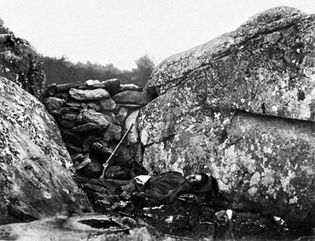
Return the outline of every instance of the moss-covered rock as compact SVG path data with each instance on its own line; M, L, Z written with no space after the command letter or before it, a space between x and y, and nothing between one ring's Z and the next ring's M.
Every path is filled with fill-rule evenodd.
M246 23L233 32L221 36L205 44L171 57L160 64L154 71L148 86L158 86L161 94L176 86L185 84L187 88L193 88L194 83L205 82L203 89L197 90L209 106L213 107L230 108L244 110L255 113L307 120L313 120L315 96L315 39L314 35L315 29L315 16L304 14L294 8L275 8L253 17Z
M65 214L87 210L91 210L90 204L85 194L76 185L69 170L71 164L69 155L62 141L59 130L54 120L47 112L44 106L34 97L9 80L0 77L0 163L0 224L14 222L26 221L58 214Z
M25 40L17 37L8 29L1 24L0 27L0 75L16 83L21 87L30 93L40 99L43 93L46 79L43 66L42 56L38 54L36 50Z
M155 69L147 87L157 87L161 95L141 110L139 117L139 128L141 141L145 147L144 164L150 171L162 172L168 170L176 170L188 174L198 171L211 172L219 181L220 188L233 196L233 208L251 209L264 213L280 216L291 222L301 222L309 215L315 215L312 206L315 202L315 122L315 43L315 16L305 14L295 9L284 7L268 10L252 18L233 32L221 36L205 44L166 59Z

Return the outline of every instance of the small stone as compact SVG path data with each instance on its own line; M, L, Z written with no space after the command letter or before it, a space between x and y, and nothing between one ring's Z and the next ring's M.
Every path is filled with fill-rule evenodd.
M138 105L143 106L147 104L151 101L152 101L152 97L145 91L141 92L137 91L133 91L129 90L131 91L120 92L122 93L116 94L113 98L113 100L118 104L134 104Z
M119 141L121 138L121 133L122 129L121 126L117 125L111 123L108 128L105 132L103 136L104 141L109 141L114 140Z
M116 103L110 98L106 99L100 100L99 101L89 102L85 104L90 108L95 110L99 112L104 112L111 111L115 110L116 106Z
M120 123L113 112L112 112L106 111L108 112L104 112L103 115L108 121L114 124L119 125L120 125Z
M66 102L65 106L73 107L78 108L80 108L81 107L82 109L82 104L78 102L69 101L67 102Z
M67 100L71 97L70 96L68 92L58 92L60 93L56 93L54 96L54 97L62 99Z
M111 95L112 96L118 93L120 88L120 80L116 78L111 79L107 80L101 82L104 87Z
M85 110L82 114L83 122L84 120L87 124L88 123L90 122L95 123L101 126L108 126L110 123L105 116L101 113L94 111L96 110L88 109L90 110Z
M49 111L49 112L54 113L60 110L61 107L65 104L65 100L58 98L54 97L50 97L45 100L45 102L46 106Z
M96 150L104 154L111 154L113 152L112 147L111 149L105 141L96 141L98 142L94 142L91 147L94 150Z
M107 90L112 96L118 93L120 89L120 80L116 78L112 78L114 79L104 80L106 81L92 80L88 80L86 81L84 86L80 87L83 89L95 89L99 88Z
M123 124L128 114L128 108L124 107L119 107L118 111L116 115L116 117L119 121L122 125Z
M99 104L94 102L90 102L85 104L87 105L87 106L92 109L98 112L101 112L101 108Z
M133 219L129 217L123 217L121 220L122 224L126 225L132 228L135 228L137 226L137 222Z
M104 126L93 123L85 123L87 124L80 125L73 128L72 127L72 131L79 133L92 132L96 132L94 131L99 132L104 131L107 127L108 126Z
M123 84L121 85L120 86L120 91L122 92L130 90L135 91L143 91L143 88L139 87L138 85L132 84Z
M94 80L90 79L86 81L83 83L87 86L92 87L97 86L97 88L100 88L101 86L101 82L98 80Z
M59 125L64 128L69 129L73 128L75 125L75 124L76 123L65 120L61 120L63 121L59 122Z
M101 110L102 111L110 111L115 110L116 106L116 104L114 100L110 98L108 99L100 100L99 103Z
M83 116L82 112L80 112L77 116L76 123L84 123Z
M74 82L70 83L60 84L56 85L56 88L57 92L65 92L71 89L71 88L75 88L80 86L83 84L80 82Z
M74 168L80 164L81 163L82 163L84 157L83 154L79 153L77 154L71 156L71 157Z
M64 114L63 116L62 114L62 119L65 120L72 122L75 122L76 120L77 115L75 114Z
M70 89L69 93L72 98L77 100L79 101L83 101L96 100L105 99L110 97L109 93L105 90L103 89L99 89L87 90L77 89L71 88L73 89Z
M72 155L71 157L72 161L78 161L82 160L84 156L82 156L84 155L80 153L78 154Z
M164 220L166 221L164 222L169 223L173 223L174 219L174 216L170 216Z
M77 171L83 168L88 164L92 161L91 160L89 156L89 154L84 155L84 156L81 154L76 154L78 155L74 155L78 157L74 160L72 161L76 161L79 163L76 163L76 165L74 167L76 171Z

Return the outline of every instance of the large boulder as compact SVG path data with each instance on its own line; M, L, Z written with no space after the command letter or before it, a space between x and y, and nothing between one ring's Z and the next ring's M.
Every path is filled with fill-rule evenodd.
M221 36L205 44L166 59L155 69L146 88L157 87L161 95L141 110L139 117L139 128L141 141L145 147L144 164L148 169L158 171L176 170L188 174L198 171L210 172L218 179L220 188L233 197L233 208L245 208L279 216L290 222L301 222L314 215L315 193L315 71L315 16L305 14L294 8L281 7L268 10L253 17L233 32Z
M64 214L76 212L81 212L85 210L91 210L90 204L86 196L77 186L73 180L71 172L67 169L70 167L70 157L61 139L60 133L54 120L47 112L44 106L34 97L19 87L14 83L6 79L1 77L0 82L0 153L0 224L24 221L60 214Z
M8 29L1 25L0 28L0 75L7 78L16 83L21 87L38 98L42 96L44 89L46 78L43 65L42 56L36 52L36 50L25 40L17 37Z

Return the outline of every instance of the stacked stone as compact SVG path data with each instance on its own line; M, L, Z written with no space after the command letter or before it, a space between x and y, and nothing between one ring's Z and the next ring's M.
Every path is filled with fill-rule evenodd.
M80 175L91 178L98 178L101 174L104 162L108 159L126 131L130 129L129 133L114 155L105 174L107 178L128 179L143 172L142 161L142 150L137 131L136 124L139 109L151 101L156 95L153 90L146 91L134 84L121 84L119 79L111 79L106 81L92 80L88 80L83 83L79 82L60 84L53 84L48 86L44 100L45 105L49 111L55 118L60 128L66 146L72 158L74 167Z

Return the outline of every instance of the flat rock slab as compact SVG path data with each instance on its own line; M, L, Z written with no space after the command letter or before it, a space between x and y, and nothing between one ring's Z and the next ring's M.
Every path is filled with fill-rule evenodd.
M80 82L73 82L69 83L59 84L55 85L56 89L56 92L64 92L68 91L72 88L76 88L82 85L82 83ZM50 87L53 86L52 84Z
M130 104L143 106L149 103L152 99L152 97L145 91L141 92L137 91L129 90L116 94L113 98L113 100L118 104Z
M120 91L122 92L130 90L135 91L143 91L143 88L139 87L138 85L132 84L121 84L120 87Z
M95 131L100 132L105 130L108 126L109 125L101 126L103 125L99 125L95 123L85 123L87 124L80 125L73 128L72 129L73 132L80 133L87 133Z
M96 100L105 99L110 97L110 94L104 89L83 90L79 89L71 88L69 91L70 96L74 99L78 100L79 101L87 101Z
M81 86L81 88L85 88L92 89L102 88L108 91L110 94L112 96L118 93L120 89L120 80L116 78L112 78L114 79L109 79L104 81L94 80L89 80L85 81L85 86Z
M146 240L148 241L153 240L153 235L151 235L147 228L136 225L140 227L129 226L128 223L130 223L129 218L117 217L105 215L89 214L79 216L75 216L68 218L64 216L60 216L48 219L45 219L28 223L21 223L4 225L0 226L0 240L14 240L18 241L31 240L35 241L62 240L67 241L88 240L93 241L106 240L111 241L120 240L124 241L131 240ZM134 220L133 223L138 224Z

